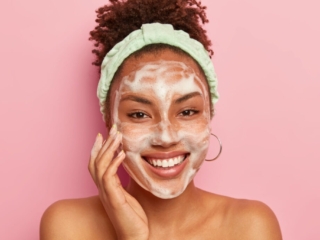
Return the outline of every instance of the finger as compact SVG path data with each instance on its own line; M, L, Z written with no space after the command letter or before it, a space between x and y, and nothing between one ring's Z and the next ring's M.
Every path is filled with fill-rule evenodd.
M125 159L126 155L123 150L121 150L115 159L111 162L109 167L107 171L107 173L109 176L113 176L117 174L117 171L120 165L123 161Z
M103 183L103 189L105 190L105 194L111 203L118 205L118 204L122 204L125 200L122 189L123 190L124 190L122 186L119 178L117 174L117 172L118 168L125 158L125 154L123 150L121 151L120 151L116 158L110 163L110 165L107 170L104 174L102 178Z
M121 193L123 192L118 192L119 190L118 188L120 187L122 191L122 186L119 178L117 174L118 167L119 167L122 162L125 158L126 155L125 154L122 150L114 160L113 160L108 169L104 174L103 177L103 184L104 188L106 191L107 195L109 195L116 196L116 192Z
M95 172L95 167L94 167L96 159L100 159L99 158L105 150L110 144L110 143L113 139L117 129L115 123L110 130L107 142L105 139L103 142L103 138L100 133L99 133L97 137L100 142L98 143L101 143L99 148L93 148L92 152L91 153L91 158L89 164L89 171L91 172ZM101 140L99 139L100 137L101 139Z
M96 175L98 179L102 179L102 177L105 172L109 166L113 158L114 158L115 152L119 147L122 140L122 134L119 132L117 132L113 142L110 145L108 149L104 152L102 156L95 161L95 169Z
M88 169L94 181L95 181L95 167L94 169L95 160L102 146L103 137L102 136L99 132L98 135L96 137L93 147L91 151L90 158L88 166Z
M115 136L117 132L117 128L116 124L113 124L113 125L110 130L109 133L107 140L104 142L102 147L99 153L98 154L97 158L100 158L103 153L107 150L110 145L114 140Z

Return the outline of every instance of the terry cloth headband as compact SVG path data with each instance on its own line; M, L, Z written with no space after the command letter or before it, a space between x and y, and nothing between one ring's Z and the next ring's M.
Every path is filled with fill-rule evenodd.
M106 99L111 82L117 70L125 59L133 53L147 45L160 43L178 47L188 54L195 60L196 60L203 70L209 86L212 104L216 103L219 97L217 90L217 79L214 68L208 53L201 43L189 37L189 34L181 30L175 30L171 24L149 23L151 24L143 24L141 28L132 32L125 38L114 46L105 56L101 66L101 73L97 91L97 95L99 99L100 106L100 110L103 115L104 121L105 119Z

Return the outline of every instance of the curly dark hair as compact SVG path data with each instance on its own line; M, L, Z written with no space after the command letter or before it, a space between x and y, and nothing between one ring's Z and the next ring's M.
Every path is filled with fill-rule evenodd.
M100 67L105 56L113 47L115 45L122 40L133 31L141 28L142 24L147 23L152 23L156 22L165 24L167 23L172 24L175 30L182 30L188 33L190 37L202 43L211 56L214 54L211 48L211 42L208 38L205 31L202 27L202 25L208 22L205 11L206 7L201 5L201 1L191 0L129 0L125 1L121 0L109 0L110 4L102 7L97 10L97 17L96 21L98 24L93 31L90 32L91 37L88 39L95 41L94 46L97 48L91 51L96 55L96 59L93 64Z

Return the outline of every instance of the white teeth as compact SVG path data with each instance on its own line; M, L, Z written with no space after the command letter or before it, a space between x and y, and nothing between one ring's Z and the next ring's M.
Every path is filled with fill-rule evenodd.
M173 159L169 159L168 166L169 164L169 168L170 167L174 166L174 162Z
M164 167L162 168L172 167L176 165L181 163L185 158L186 157L185 155L181 155L173 158L165 159L157 159L149 158L148 161L150 164L156 167Z
M162 167L168 167L169 165L168 166L168 161L167 160L163 160L162 163Z
M157 160L157 165L154 166L162 166L162 164L160 160Z

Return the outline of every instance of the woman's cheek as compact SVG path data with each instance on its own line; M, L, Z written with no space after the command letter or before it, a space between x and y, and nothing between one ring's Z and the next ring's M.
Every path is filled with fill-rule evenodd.
M202 119L197 119L193 121L188 121L180 124L180 130L177 132L181 132L185 138L186 137L191 138L194 144L197 145L202 145L203 142L208 140L210 136L210 130L211 132L210 123L204 118L200 118Z
M205 121L202 122L192 123L192 129L190 128L190 124L189 122L188 126L183 127L179 133L185 147L190 153L190 161L193 167L193 168L198 169L201 165L207 153L209 147L210 131L210 125Z
M148 147L148 139L150 136L151 132L149 129L138 124L126 123L120 123L119 126L119 131L122 133L123 137L123 147L125 151L128 151L136 153L140 153L143 149Z

